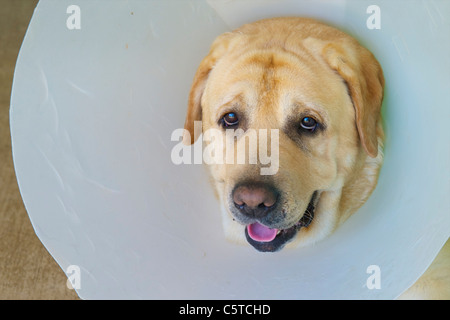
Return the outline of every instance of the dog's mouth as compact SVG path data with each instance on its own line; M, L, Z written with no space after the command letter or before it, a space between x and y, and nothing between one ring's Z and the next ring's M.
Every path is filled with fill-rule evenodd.
M292 240L299 230L303 227L308 227L314 218L314 214L317 191L315 191L312 196L307 208L304 213L301 219L292 226L285 229L272 229L257 222L250 224L245 227L245 233L247 241L257 250L263 252L275 252L281 250L285 244Z

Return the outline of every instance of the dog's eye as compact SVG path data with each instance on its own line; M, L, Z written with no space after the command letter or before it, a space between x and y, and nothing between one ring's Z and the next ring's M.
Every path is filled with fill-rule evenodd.
M228 127L237 125L239 122L239 120L237 114L234 112L229 112L222 117L222 123L224 127Z
M317 121L314 118L310 117L304 117L301 121L300 125L302 129L312 132L314 132L318 125Z

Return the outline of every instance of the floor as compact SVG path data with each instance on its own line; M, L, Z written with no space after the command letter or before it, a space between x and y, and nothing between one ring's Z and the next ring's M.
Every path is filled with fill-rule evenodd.
M79 299L74 290L69 289L66 285L67 278L62 270L47 251L35 234L22 201L15 176L11 152L11 143L9 123L9 110L11 89L16 59L26 30L38 0L0 0L0 300L11 299Z

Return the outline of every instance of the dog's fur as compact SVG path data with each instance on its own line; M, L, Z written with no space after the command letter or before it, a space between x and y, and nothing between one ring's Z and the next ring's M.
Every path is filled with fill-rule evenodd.
M194 142L194 120L202 120L203 129L220 128L218 123L223 114L231 109L245 117L245 129L274 128L280 129L279 142L279 172L270 177L283 193L283 208L287 213L287 221L300 220L314 190L319 191L313 224L299 232L296 243L304 245L314 242L327 236L365 202L375 187L383 155L381 150L383 137L380 117L384 80L381 67L372 54L347 35L333 28L310 19L280 18L260 21L243 27L233 32L223 34L216 39L209 54L200 64L191 89L185 126ZM255 165L225 165L210 165L217 193L225 208L223 217L227 237L232 240L244 241L242 226L233 221L230 212L230 194L237 183L247 180L265 180L270 179L259 175ZM326 129L313 136L294 137L300 114L312 114L326 125Z
M244 228L234 206L232 194L238 184L247 182L268 183L279 190L280 198L277 214L284 218L269 226L279 229L287 228L304 215L312 196L316 191L314 219L310 225L301 229L288 246L292 247L309 245L329 235L366 201L376 186L379 172L383 159L383 131L380 111L383 97L384 79L381 67L373 55L353 38L338 30L312 19L290 17L261 20L220 36L214 42L209 53L202 61L195 76L189 97L185 128L189 134L183 140L188 144L195 142L194 121L202 121L203 131L213 128L221 129L220 121L227 112L236 112L239 116L239 129L279 129L279 170L274 176L261 176L259 172L260 164L217 164L209 166L213 182L219 199L223 206L222 214L225 233L228 239L245 244ZM310 135L298 131L301 115L313 116L320 124L320 130Z

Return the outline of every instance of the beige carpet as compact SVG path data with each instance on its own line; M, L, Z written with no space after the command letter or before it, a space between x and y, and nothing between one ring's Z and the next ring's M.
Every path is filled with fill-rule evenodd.
M17 184L12 160L9 121L9 111L11 88L16 60L23 38L37 1L33 0L0 0L0 299L78 299L76 293L66 287L66 276L41 243L35 234L23 204Z

